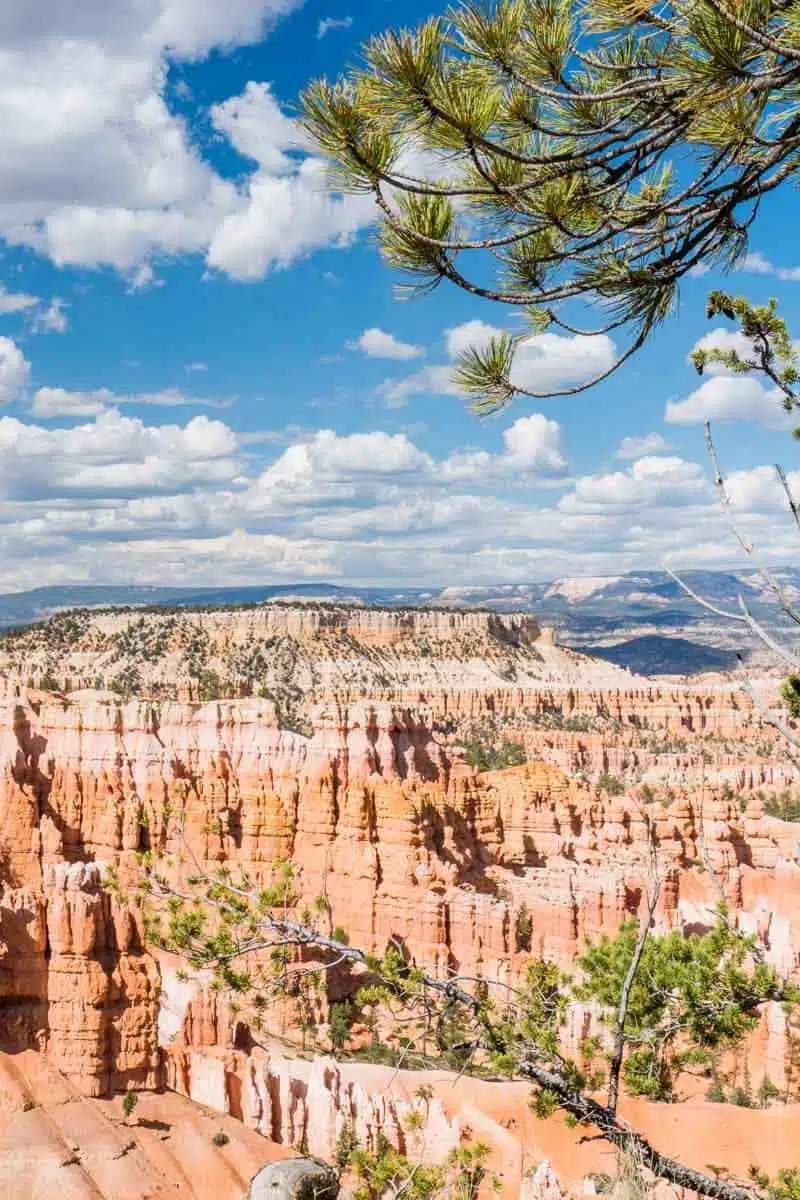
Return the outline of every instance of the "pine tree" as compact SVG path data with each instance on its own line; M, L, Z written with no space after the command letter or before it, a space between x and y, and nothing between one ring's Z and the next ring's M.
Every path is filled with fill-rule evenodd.
M795 106L800 64L800 7L785 0L665 0L469 0L413 29L390 30L364 46L364 64L338 80L315 80L302 95L303 123L309 138L330 163L332 185L344 192L372 194L378 206L380 251L412 294L427 294L444 282L513 309L525 326L465 350L456 371L457 382L483 412L503 407L517 395L570 394L603 380L640 348L676 305L680 281L697 267L730 266L742 258L761 199L796 178L800 167L800 119ZM550 392L527 389L513 369L520 339L534 332L559 331L626 336L626 344L594 380Z

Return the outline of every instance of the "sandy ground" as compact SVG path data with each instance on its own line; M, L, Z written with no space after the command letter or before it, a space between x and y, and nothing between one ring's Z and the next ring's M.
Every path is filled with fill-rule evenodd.
M277 1146L232 1119L207 1110L175 1094L141 1094L128 1124L124 1123L121 1099L88 1099L81 1096L34 1051L14 1055L0 1054L0 1196L5 1200L203 1200L242 1200L251 1179L266 1163L294 1155L293 1149ZM222 1146L215 1145L213 1138L221 1131L230 1139Z

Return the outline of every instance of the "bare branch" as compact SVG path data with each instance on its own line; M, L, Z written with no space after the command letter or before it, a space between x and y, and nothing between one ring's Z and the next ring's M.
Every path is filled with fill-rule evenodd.
M661 879L656 879L652 888L645 916L642 921L638 938L622 988L618 1007L614 1048L609 1073L607 1108L610 1113L616 1113L618 1101L620 1073L622 1067L626 1042L626 1025L630 995L641 961L659 899L661 888Z
M662 567L668 575L676 582L681 589L700 605L716 615L723 617L732 621L745 622L747 618L742 615L719 608L701 596L696 592L664 562Z
M742 595L740 593L738 601L747 623L760 640L779 658L787 664L791 669L795 669L800 663L797 657L778 643L752 615Z
M779 582L769 570L755 547L742 533L733 515L731 502L719 464L715 447L712 438L710 422L706 421L704 427L707 448L713 469L715 485L727 520L734 537L744 551L754 562L762 578L774 595L781 608L796 624L800 624L800 616L791 604Z
M775 469L787 499L788 505L796 525L800 528L800 510L795 500L785 472L780 464L776 464Z

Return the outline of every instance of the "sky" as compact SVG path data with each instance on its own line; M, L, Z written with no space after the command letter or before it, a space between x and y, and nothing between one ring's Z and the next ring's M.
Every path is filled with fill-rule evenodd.
M613 575L639 568L745 566L714 501L701 425L710 416L738 522L772 563L795 562L797 531L784 511L772 464L780 461L800 488L798 444L775 397L753 379L695 375L687 355L703 337L721 344L731 333L705 320L705 295L720 284L760 302L773 295L800 336L800 254L795 236L799 200L791 185L765 205L753 230L749 256L727 281L711 273L685 281L677 311L641 354L603 385L577 397L519 402L489 421L476 418L454 388L448 364L462 348L512 324L506 311L449 287L423 300L401 301L374 244L374 212L368 199L330 194L323 163L301 147L296 120L298 94L309 79L354 65L366 36L434 14L438 6L414 0L31 0L0 6L0 591L79 583L222 585L309 582L429 586L507 584L577 575ZM579 383L613 360L611 341L546 333L525 346L520 371L533 387Z

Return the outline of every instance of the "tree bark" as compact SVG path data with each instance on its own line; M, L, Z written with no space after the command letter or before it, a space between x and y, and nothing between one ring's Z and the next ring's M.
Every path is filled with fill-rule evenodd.
M559 1075L531 1060L523 1060L519 1066L520 1073L557 1095L559 1106L583 1123L594 1125L603 1137L625 1153L632 1154L657 1177L713 1200L763 1200L761 1192L691 1168L656 1150L643 1135L629 1128L608 1108L582 1093L574 1092Z

